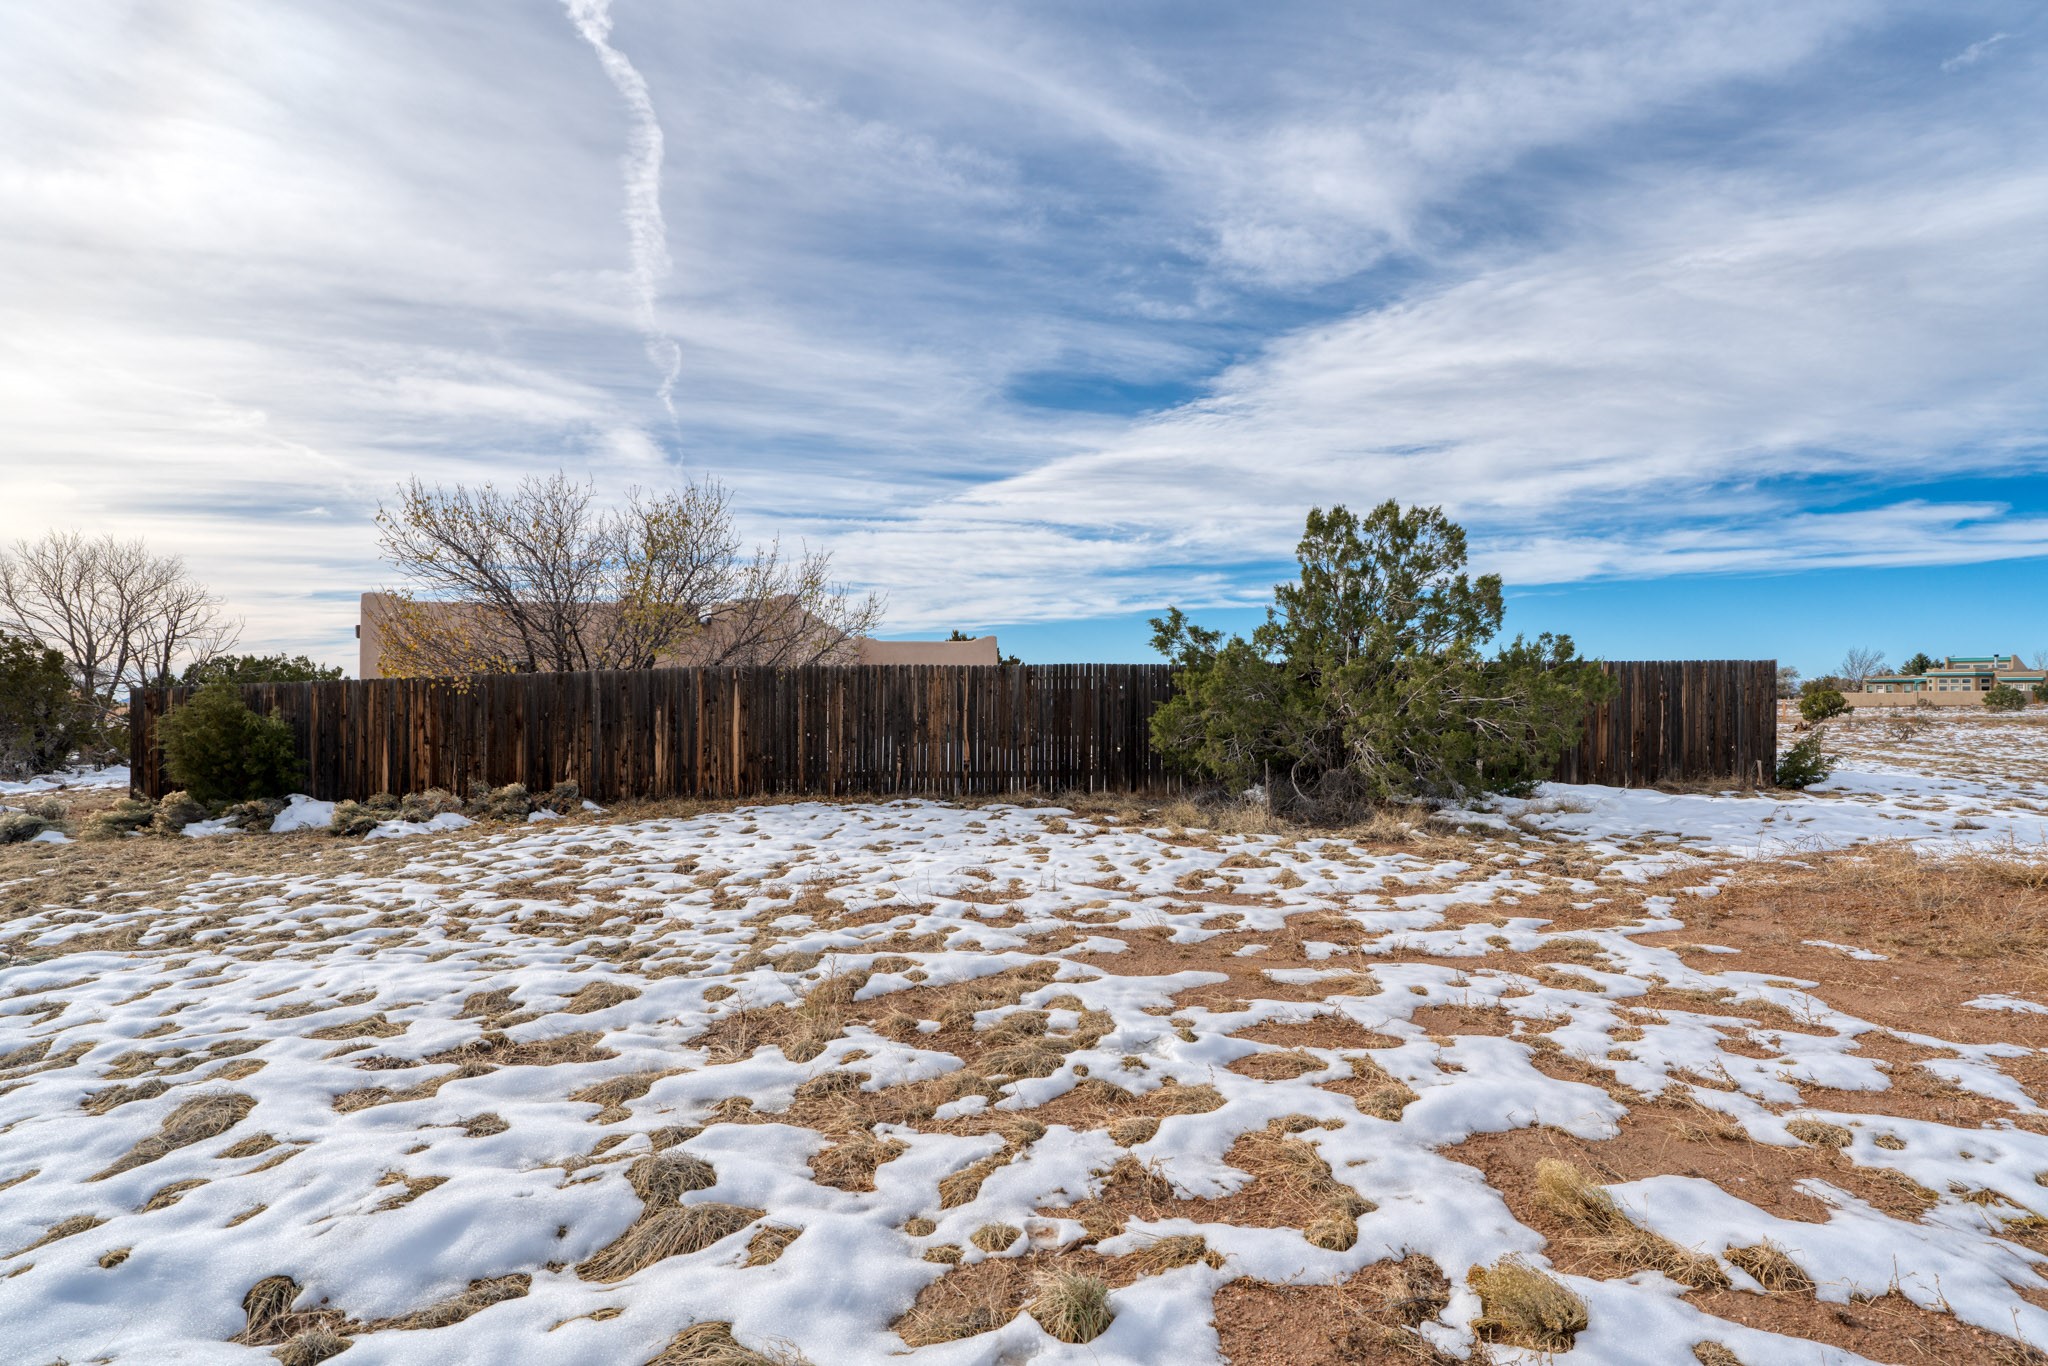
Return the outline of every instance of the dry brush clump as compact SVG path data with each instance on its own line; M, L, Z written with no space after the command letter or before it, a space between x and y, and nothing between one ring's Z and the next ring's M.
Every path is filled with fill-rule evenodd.
M182 1103L166 1116L157 1133L140 1141L120 1158L90 1179L101 1180L157 1160L172 1151L217 1136L238 1124L256 1105L255 1099L243 1093L217 1092L194 1097Z
M1052 1269L1041 1276L1036 1293L1026 1308L1051 1337L1070 1344L1083 1344L1091 1341L1107 1330L1114 1318L1114 1312L1109 1303L1109 1286L1094 1276Z
M767 1344L761 1351L747 1347L736 1341L730 1322L712 1321L694 1324L678 1333L646 1366L810 1366L809 1360L785 1344Z
M1791 1257L1784 1248L1771 1240L1767 1239L1757 1244L1743 1247L1729 1247L1723 1254L1727 1261L1752 1277L1765 1291L1773 1294L1812 1292L1816 1283Z
M1542 1159L1535 1168L1535 1202L1571 1226L1582 1239L1629 1270L1655 1270L1692 1289L1724 1289L1730 1281L1715 1258L1683 1248L1632 1221L1610 1194L1580 1169L1559 1159Z
M1482 1312L1472 1325L1482 1340L1548 1352L1570 1351L1577 1334L1589 1326L1585 1302L1550 1275L1511 1255L1487 1267L1474 1267L1467 1279L1481 1299Z

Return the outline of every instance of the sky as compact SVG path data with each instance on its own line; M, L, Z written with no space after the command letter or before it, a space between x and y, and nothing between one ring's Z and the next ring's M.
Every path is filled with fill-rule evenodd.
M317 0L0 0L0 542L61 527L139 536L184 558L245 622L243 644L354 665L356 595L391 583L373 521L401 479L470 484L566 469L610 496L708 476L732 488L748 535L830 548L840 577L887 596L886 636L991 631L1026 660L1148 659L1146 619L1171 602L1222 625L1247 625L1281 576L1311 505L1438 504L1470 530L1474 568L1507 578L1510 630L1562 630L1603 657L1776 657L1817 674L1851 645L1942 654L2048 648L2039 584L2048 551L2048 11L2023 0L1407 4L1023 3Z

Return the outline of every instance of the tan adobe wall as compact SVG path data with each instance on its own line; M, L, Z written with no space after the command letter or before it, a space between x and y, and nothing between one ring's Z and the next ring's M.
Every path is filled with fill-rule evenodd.
M864 665L942 664L947 665L998 665L1001 661L996 636L988 635L965 641L933 640L879 640L865 639L860 642L858 662Z
M988 635L965 641L931 640L860 640L856 662L862 664L999 665L1001 658L996 635ZM392 599L381 593L363 593L359 610L359 679L377 679L385 676L381 666L384 639L382 621ZM430 609L442 612L463 610L455 605L433 604ZM683 665L691 662L680 658L673 663Z
M1920 706L1933 707L1966 707L1982 710L1985 691L1943 691L1882 693L1865 691L1848 691L1841 695L1851 707L1862 709L1909 709Z

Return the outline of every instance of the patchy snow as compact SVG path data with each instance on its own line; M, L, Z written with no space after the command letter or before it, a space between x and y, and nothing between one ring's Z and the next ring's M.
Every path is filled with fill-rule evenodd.
M1805 945L1837 951L1859 961L1889 961L1888 955L1852 946L1819 939L1805 939L1800 942Z
M317 800L302 794L290 796L288 807L274 818L271 827L272 833L285 833L303 830L326 829L331 824L335 806L333 802Z
M126 765L73 768L16 781L0 781L0 802L9 797L45 795L61 791L83 789L127 789L130 785L130 771Z
M1948 785L1902 768L1855 770L1824 793L1788 798L1553 788L1472 816L1504 834L1464 860L1318 838L1187 838L1042 807L789 803L677 819L525 824L297 870L219 873L179 892L28 905L9 916L0 1001L0 1255L0 1328L10 1360L269 1361L269 1345L235 1346L248 1287L280 1274L353 1324L348 1362L645 1363L695 1320L729 1320L742 1343L787 1342L816 1362L1202 1363L1219 1360L1212 1297L1234 1278L1330 1285L1385 1259L1427 1254L1449 1277L1449 1303L1422 1334L1467 1353L1480 1303L1465 1273L1511 1254L1544 1266L1545 1242L1451 1145L1540 1125L1593 1141L1615 1135L1633 1095L1681 1097L1764 1145L1798 1146L1801 1119L1841 1127L1845 1160L1917 1181L1936 1202L1919 1222L1895 1218L1822 1181L1801 1186L1827 1213L1821 1223L1777 1218L1707 1179L1667 1174L1609 1188L1636 1221L1717 1260L1741 1292L1759 1289L1723 1250L1775 1240L1836 1304L1895 1288L1910 1302L2048 1349L2048 1260L2005 1235L2004 1221L2047 1210L2048 1135L2015 1123L1983 1128L1813 1105L1813 1088L1862 1098L1889 1090L1894 1074L1855 1044L1876 1026L1827 1003L1824 984L1750 971L1723 945L1708 972L1661 942L1720 887L1704 858L1902 835L1949 845L2048 820L2009 806L1963 826L1994 784ZM1075 1211L1126 1157L1171 1185L1177 1214L1129 1220L1095 1250L1113 1258L1172 1234L1198 1234L1218 1259L1135 1278L1111 1292L1112 1324L1087 1345L1057 1343L1027 1314L980 1335L909 1350L892 1325L949 1266L1077 1248L1092 1235ZM1561 1278L1587 1303L1590 1325L1560 1361L1683 1364L1710 1338L1751 1364L1862 1359L1714 1317L1649 1271L1624 1279ZM1247 1188L1232 1145L1281 1121L1357 1197L1356 1237L1341 1248L1218 1216L1206 1204ZM727 1236L606 1280L598 1254L675 1203L739 1208ZM933 1103L865 1123L885 1153L867 1190L826 1184L810 1164L846 1134L829 1116L917 1089ZM1929 1074L2030 1117L2043 1112L2000 1064L2033 1049L1943 1040L1935 1029ZM1215 1090L1208 1110L1173 1109L1122 1142L1057 1105L1106 1080L1142 1105L1170 1082ZM1518 906L1546 893L1640 908L1627 924L1565 932ZM379 1324L511 1275L525 1291L431 1330ZM695 1187L645 1207L628 1176L659 1149L706 1163ZM1245 1032L1325 1020L1370 1030L1371 1049L1257 1042ZM234 1096L224 1128L179 1147L155 1139L181 1105ZM809 1048L775 1031L794 1005L841 992ZM1002 1071L978 1040L992 1034L1039 1049L1037 1064ZM272 828L324 827L333 806L299 797ZM775 1259L750 1265L749 1245L768 1227L799 1231ZM1691 887L1630 891L1658 868L1686 868ZM1375 1084L1406 1089L1387 1115L1352 1097ZM1483 1010L1504 1030L1458 1033L1445 1019ZM447 815L377 835L455 830L469 822ZM973 1242L989 1224L1020 1231L1001 1252ZM2032 1001L1986 994L1978 1009L2041 1012ZM1856 962L1884 955L1813 939Z
M1986 994L1964 1003L1968 1006L1976 1009L2034 1014L2048 1014L2048 1006L2021 998L1999 994Z

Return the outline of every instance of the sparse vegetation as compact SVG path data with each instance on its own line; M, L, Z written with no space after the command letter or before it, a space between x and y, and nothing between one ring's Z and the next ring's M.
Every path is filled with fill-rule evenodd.
M1778 758L1774 779L1778 786L1797 790L1806 788L1826 780L1833 771L1836 758L1825 751L1825 729L1817 726L1786 749Z
M1982 705L1989 712L2017 712L2023 710L2027 702L2027 696L2018 688L2009 684L2001 683L1985 691L1982 697Z
M1026 1308L1049 1335L1063 1342L1077 1344L1090 1342L1108 1328L1114 1317L1109 1301L1109 1286L1095 1277L1055 1270L1041 1278L1036 1295Z
M1586 1303L1551 1276L1520 1259L1508 1257L1487 1267L1474 1268L1467 1279L1481 1298L1482 1312L1474 1326L1486 1340L1548 1352L1569 1351L1577 1334L1588 1327Z
M1802 692L1799 704L1799 713L1806 722L1818 724L1853 710L1840 691L1826 686Z

